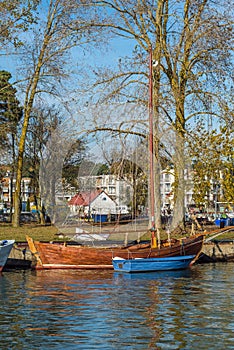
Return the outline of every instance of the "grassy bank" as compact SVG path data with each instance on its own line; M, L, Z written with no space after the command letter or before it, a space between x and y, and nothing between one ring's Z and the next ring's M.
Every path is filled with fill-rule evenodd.
M75 228L64 228L66 227L60 228L53 226L42 226L33 224L29 224L22 225L18 228L14 228L9 224L0 224L0 240L7 239L15 239L16 242L25 242L26 240L25 236L27 235L31 237L35 240L42 241L48 241L59 240L58 233L62 232L65 235L71 233L75 234ZM234 230L230 232L225 233L217 237L217 239L234 239ZM161 238L164 239L168 237L165 231L161 231ZM209 231L218 230L219 227L213 226L206 230ZM174 238L180 238L186 234L177 233L179 234L173 235ZM150 239L150 234L148 233L141 238ZM189 236L190 229L188 229L187 233ZM126 227L122 226L122 230L126 229Z
M33 239L43 241L49 241L54 240L58 231L57 227L51 226L29 225L23 225L18 228L13 228L11 225L3 224L1 225L0 226L0 240L7 239L15 239L16 242L25 242L26 240L25 236L28 235L32 237Z

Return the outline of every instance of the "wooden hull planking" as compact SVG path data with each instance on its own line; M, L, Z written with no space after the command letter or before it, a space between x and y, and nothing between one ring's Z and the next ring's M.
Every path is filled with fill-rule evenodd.
M178 256L191 255L198 255L202 248L204 236L202 235L197 235L177 241L170 246L161 247L160 249L150 247L144 244L137 244L133 246L125 247L112 247L108 248L104 247L94 247L75 245L67 245L56 243L46 243L34 241L28 236L27 238L30 250L35 255L36 259L35 269L109 269L113 269L112 259L117 256L124 259L145 258L152 258Z

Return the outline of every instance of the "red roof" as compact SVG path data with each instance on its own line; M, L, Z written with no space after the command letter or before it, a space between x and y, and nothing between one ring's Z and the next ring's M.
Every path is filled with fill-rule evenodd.
M96 198L104 191L100 190L93 190L95 191L87 192L80 192L73 197L68 203L70 205L83 206L87 206L91 204L95 198Z

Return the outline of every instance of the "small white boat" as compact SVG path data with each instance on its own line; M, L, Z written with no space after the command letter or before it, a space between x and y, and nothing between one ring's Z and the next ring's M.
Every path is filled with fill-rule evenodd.
M0 243L0 273L2 272L4 265L5 265L12 248L15 242L15 240L1 240Z
M166 257L158 258L153 258L123 259L116 257L112 259L113 266L115 271L124 272L148 272L159 271L178 270L185 269L189 267L192 263L196 256L197 255L189 255L185 256Z

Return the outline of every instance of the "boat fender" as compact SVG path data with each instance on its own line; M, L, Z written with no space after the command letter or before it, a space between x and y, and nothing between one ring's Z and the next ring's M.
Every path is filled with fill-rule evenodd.
M1 246L5 246L6 245L8 241L7 240L3 240L1 243Z
M22 253L25 261L26 257L26 253L27 251L25 247L22 251Z

